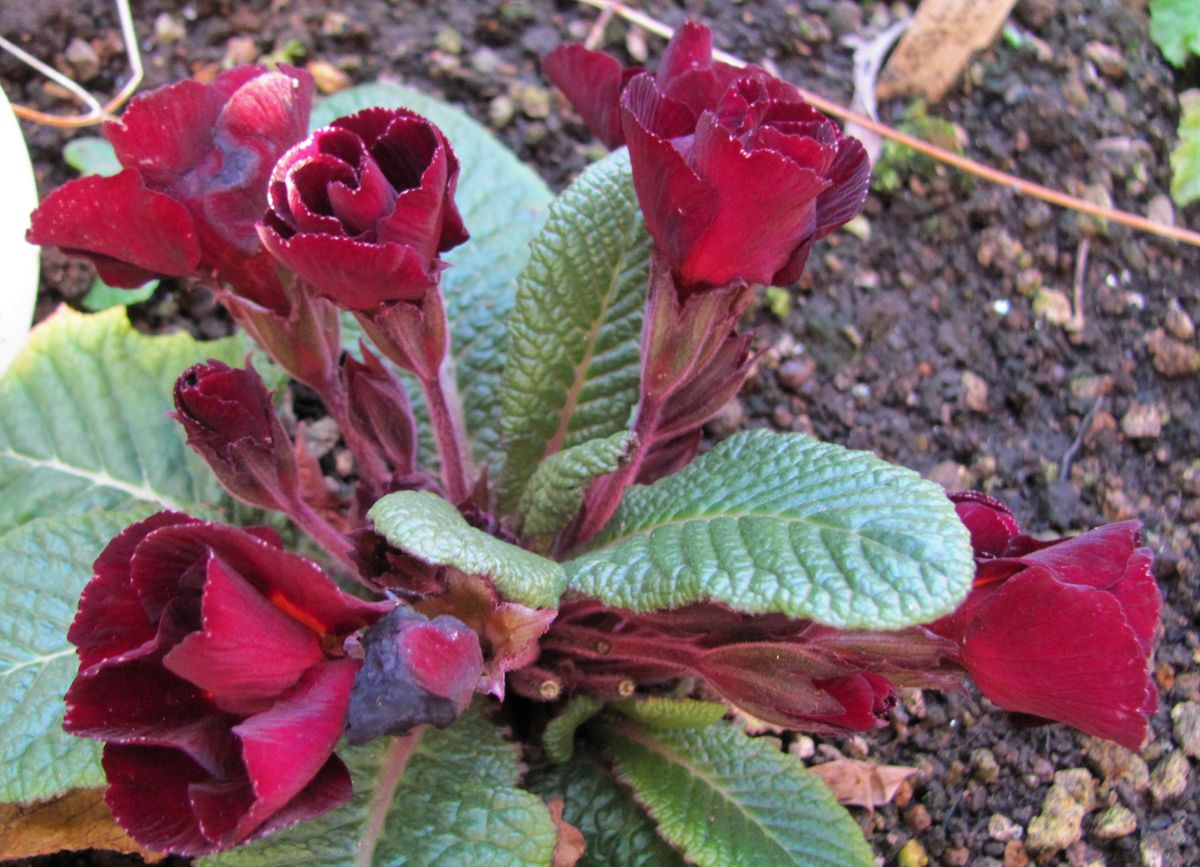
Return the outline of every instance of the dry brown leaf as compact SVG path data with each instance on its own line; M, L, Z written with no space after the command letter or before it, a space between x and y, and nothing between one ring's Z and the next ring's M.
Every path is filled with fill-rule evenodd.
M564 803L563 799L554 799L547 802L547 806L557 829L558 835L552 858L552 867L573 867L583 855L586 847L586 842L582 833L574 826L563 819Z
M849 759L841 759L813 766L809 769L824 780L840 803L871 808L885 805L891 801L903 781L916 772L916 768L902 766L880 765L864 761Z
M0 805L0 852L7 858L26 858L50 854L63 850L103 849L124 853L137 853L150 863L161 860L164 856L144 849L130 839L116 823L103 799L104 789L76 789L57 799L32 805Z
M1016 0L922 0L911 24L888 61L879 79L877 96L884 99L904 95L922 95L935 102L942 98L965 68L973 53L990 45L999 34Z

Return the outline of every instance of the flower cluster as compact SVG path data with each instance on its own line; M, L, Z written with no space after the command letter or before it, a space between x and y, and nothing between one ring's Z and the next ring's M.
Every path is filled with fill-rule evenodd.
M143 96L105 130L124 169L119 175L75 180L49 196L33 216L29 239L87 256L114 286L135 286L154 274L186 278L207 286L283 372L317 392L355 461L352 481L332 485L256 369L210 361L183 371L174 390L175 414L192 446L234 498L288 517L327 557L330 571L285 550L277 533L260 527L240 529L165 511L127 528L99 556L70 632L81 666L67 697L66 730L102 741L112 814L138 843L184 856L215 852L324 812L348 800L352 781L334 746L455 722L478 692L503 699L506 687L538 703L578 694L606 700L683 681L768 724L816 732L862 731L885 725L899 686L955 687L967 679L1008 712L1065 723L1135 748L1157 701L1147 662L1161 604L1137 524L1129 521L1047 543L1023 534L1007 507L983 495L952 495L974 545L977 569L973 590L957 610L936 622L892 632L849 632L776 614L745 614L711 602L636 615L575 595L556 608L529 608L503 596L485 564L469 572L391 546L365 516L377 499L396 492L431 491L451 503L465 526L525 555L578 551L608 524L628 487L674 473L698 453L703 427L740 388L758 355L740 320L759 285L795 282L814 242L853 219L866 195L869 165L865 150L775 76L714 61L709 30L685 23L652 73L574 45L552 51L544 68L605 145L628 148L634 186L653 246L642 333L640 390L627 453L578 491L579 508L552 540L525 538L468 454L452 365L440 257L470 237L455 202L460 166L451 144L433 123L408 109L367 108L306 136L312 84L298 69L235 68L206 85L186 81ZM436 465L422 467L410 383L420 388L437 451ZM350 352L341 345L341 320L355 317L369 340ZM334 579L357 582L366 602L339 589Z

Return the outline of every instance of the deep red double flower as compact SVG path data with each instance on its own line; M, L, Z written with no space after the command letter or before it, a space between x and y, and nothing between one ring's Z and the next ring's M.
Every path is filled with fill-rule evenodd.
M469 237L453 200L460 166L449 143L439 129L424 117L405 109L370 108L335 121L286 153L279 161L271 177L269 192L270 207L259 229L263 242L279 261L341 307L366 311L388 301L419 301L434 285L443 266L437 255L465 242Z
M134 99L119 120L105 123L104 130L124 170L113 177L92 176L69 182L52 193L33 214L27 240L91 258L105 282L118 287L135 287L156 276L192 277L206 272L262 306L274 309L285 305L273 262L260 245L254 225L262 216L270 172L279 156L304 137L307 128L313 83L307 72L282 65L278 71L248 65L223 72L210 85L188 80L160 88Z
M558 49L546 58L545 72L574 103L591 128L609 145L628 144L636 190L649 231L683 288L703 288L736 282L787 285L800 277L812 243L839 227L856 215L866 197L870 163L864 148L806 102L794 87L753 66L742 71L713 61L711 32L701 24L685 23L672 38L656 74L621 69L617 61L575 46Z
M1129 521L1103 526L1078 536L1043 542L1022 534L1013 514L1001 503L980 493L952 494L960 517L971 532L977 567L974 586L965 602L951 615L932 624L929 629L960 644L958 659L984 694L1005 710L1063 722L1083 731L1137 749L1146 736L1147 718L1157 708L1157 694L1150 672L1149 656L1162 601L1151 571L1153 554L1141 545L1140 522Z
M318 816L351 797L351 775L332 751L342 734L351 690L362 662L343 653L344 638L376 621L390 605L369 604L340 592L315 564L285 551L273 530L246 531L163 511L132 526L112 540L98 559L68 637L77 646L81 669L66 696L65 729L71 733L104 741L103 765L109 781L106 799L118 823L138 842L157 851L194 855L220 850L293 823Z

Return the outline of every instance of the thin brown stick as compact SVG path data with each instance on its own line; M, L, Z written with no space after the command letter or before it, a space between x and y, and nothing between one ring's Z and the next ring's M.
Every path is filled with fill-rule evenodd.
M829 99L797 87L801 96L821 111L840 119L853 122L879 135L959 170L1052 204L1173 240L1200 247L1200 232L1156 222L1132 213L1096 204L1012 175L948 150L936 146L844 107ZM668 38L673 34L672 28L646 14L630 8L615 0L576 0L582 4L598 8L611 8L615 14L661 37ZM749 65L746 61L722 51L714 49L713 58L739 68Z

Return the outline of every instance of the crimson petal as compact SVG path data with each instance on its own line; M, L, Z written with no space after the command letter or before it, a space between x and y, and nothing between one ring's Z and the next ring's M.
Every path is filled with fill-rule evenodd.
M622 88L630 76L618 61L605 53L589 50L579 44L558 46L542 60L542 72L563 93L592 133L610 149L616 149L625 143L621 122L619 101Z
M117 823L136 841L147 848L172 854L193 856L212 853L217 848L203 834L193 812L189 795L189 786L208 780L209 774L178 750L108 744L104 749L102 762L109 783L105 799Z

